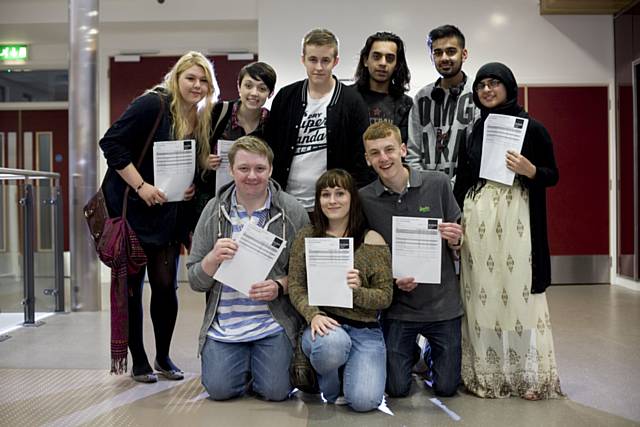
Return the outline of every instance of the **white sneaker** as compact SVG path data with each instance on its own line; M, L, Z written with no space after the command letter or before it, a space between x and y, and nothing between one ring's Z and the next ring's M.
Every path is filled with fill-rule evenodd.
M345 397L343 396L338 396L335 401L334 404L338 406L343 406L348 404Z

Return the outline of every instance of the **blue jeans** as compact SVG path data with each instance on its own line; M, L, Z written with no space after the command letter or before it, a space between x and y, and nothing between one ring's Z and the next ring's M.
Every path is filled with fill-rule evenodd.
M415 360L414 350L417 334L422 334L428 341L431 348L433 391L439 396L451 396L455 394L461 381L461 316L455 319L433 322L414 322L391 319L385 319L383 324L387 354L387 393L393 397L403 397L408 395L411 387L411 370Z
M289 368L293 352L291 343L285 333L283 332L253 342L241 343L226 343L207 338L201 355L202 361L202 369L201 382L212 400L225 400L243 395L247 389L250 379L253 379L252 389L266 400L281 401L287 398L292 389L289 378Z
M342 325L324 336L316 335L315 341L311 341L311 330L308 326L303 335L302 347L318 375L319 388L327 401L334 402L341 393L341 384L339 369L344 366L343 388L345 399L351 408L360 412L368 411L378 408L383 398L386 375L386 359L384 339L381 328L358 328L347 325Z

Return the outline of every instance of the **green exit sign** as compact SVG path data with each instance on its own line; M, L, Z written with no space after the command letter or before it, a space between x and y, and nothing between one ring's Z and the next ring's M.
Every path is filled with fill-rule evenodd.
M20 44L0 44L0 61L13 61L28 60L28 45Z

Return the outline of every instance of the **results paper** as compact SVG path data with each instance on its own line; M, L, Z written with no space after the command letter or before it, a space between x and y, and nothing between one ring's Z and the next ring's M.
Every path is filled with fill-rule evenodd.
M216 280L233 288L247 296L252 285L265 280L286 245L286 241L265 229L251 223L246 223L237 238L238 249L231 260L225 260L219 267L214 276Z
M508 185L512 185L515 177L515 173L506 167L506 158L507 150L512 150L520 153L528 124L528 119L513 116L494 114L489 114L485 122L484 128L482 153L480 169L480 177Z
M416 282L423 283L440 284L441 278L442 239L438 228L441 218L400 217L394 216L392 220L392 266L394 278L409 277L414 277Z
M327 306L353 308L353 298L352 289L347 286L347 272L353 268L353 238L305 238L305 251L307 275L307 282L309 305L316 306Z
M217 153L221 158L221 162L216 172L216 190L216 194L220 188L233 180L230 173L230 165L228 157L228 152L235 141L223 140L218 140L217 147Z
M188 187L192 184L195 171L195 150L196 144L195 140L181 140L177 141L155 141L153 147L154 177L154 186L164 192L169 202L175 202L184 200L184 194Z

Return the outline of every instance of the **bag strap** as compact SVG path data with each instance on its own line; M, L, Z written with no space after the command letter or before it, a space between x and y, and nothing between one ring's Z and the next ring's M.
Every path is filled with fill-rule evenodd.
M229 102L227 101L223 101L222 104L221 111L215 126L213 130L213 135L215 135L218 130L218 128L221 123L227 114L227 110L229 109Z
M158 94L158 97L160 101L160 108L157 116L153 126L148 136L142 151L139 159L136 165L136 169L139 169L151 143L161 120L164 114L165 107L165 103L162 95ZM122 213L122 217L126 219L126 214L128 198L128 194L132 186L127 185L125 190L123 204Z

